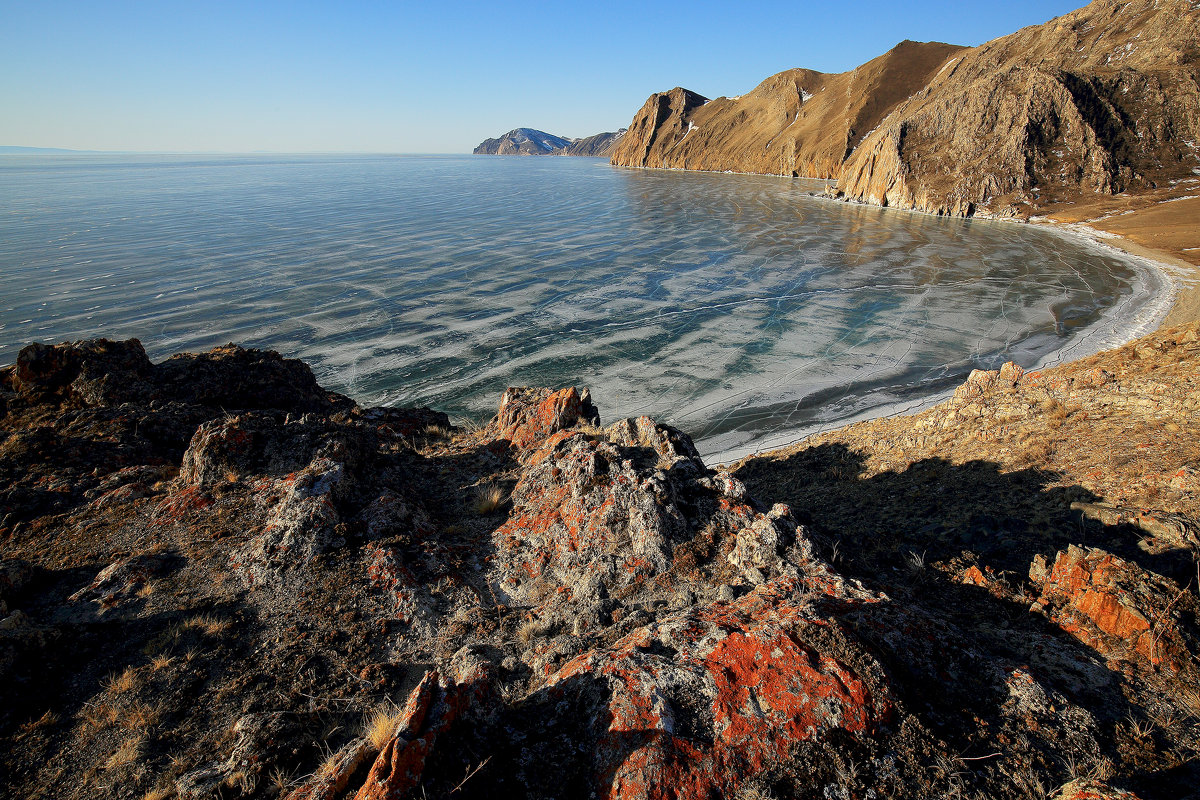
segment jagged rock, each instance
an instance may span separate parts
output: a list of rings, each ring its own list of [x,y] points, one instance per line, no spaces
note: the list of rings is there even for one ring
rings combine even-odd
[[[258,409],[294,414],[319,412],[328,413],[353,406],[348,399],[320,387],[307,364],[298,360],[282,358],[277,352],[243,348],[231,344],[200,354],[178,354],[155,366],[156,389],[162,399],[217,408],[225,412]]]
[[[1031,581],[1040,579],[1041,593],[1034,606],[1063,629],[1109,658],[1126,659],[1139,657],[1154,668],[1176,672],[1195,669],[1197,655],[1196,638],[1180,621],[1180,614],[1196,600],[1167,578],[1150,574],[1136,565],[1098,549],[1087,549],[1073,546],[1059,553],[1047,575],[1044,566],[1035,565],[1030,572]],[[1186,598],[1185,609],[1179,608],[1178,602]]]
[[[306,415],[296,419],[280,419],[279,415],[262,412],[251,412],[206,422],[197,429],[183,457],[180,473],[181,482],[196,486],[207,486],[225,481],[235,481],[248,474],[284,477],[322,459],[345,465],[356,476],[374,455],[375,433],[365,426],[336,424],[314,415]]]
[[[839,733],[864,739],[880,734],[893,715],[893,702],[882,668],[865,660],[852,669],[828,649],[847,634],[836,623],[820,613],[791,578],[765,584],[734,603],[722,602],[668,615],[625,636],[609,648],[594,650],[570,660],[548,678],[543,694],[562,720],[546,720],[547,729],[555,730],[582,714],[583,735],[590,740],[583,759],[592,793],[604,797],[638,798],[735,796],[738,789],[782,762],[802,742]],[[545,772],[533,762],[523,767],[529,775]],[[537,751],[536,738],[524,747],[532,759]]]
[[[161,555],[139,554],[111,563],[98,573],[93,581],[70,596],[70,602],[78,602],[86,600],[95,602],[102,608],[108,608],[135,594],[169,566],[171,558]]]
[[[440,737],[485,690],[488,679],[487,670],[466,656],[459,660],[455,683],[447,687],[440,684],[437,671],[429,671],[412,691],[401,714],[395,733],[379,753],[364,783],[355,796],[355,800],[399,800],[419,784],[430,754]]]
[[[507,389],[502,396],[497,416],[489,425],[489,433],[494,432],[495,437],[510,440],[515,447],[524,448],[539,443],[554,433],[582,422],[599,425],[599,415],[591,401],[590,394],[586,389],[581,393],[573,387],[556,391],[519,387]]]
[[[292,790],[285,796],[285,800],[337,800],[345,795],[353,777],[377,752],[364,738],[356,738],[342,748],[330,758],[325,768],[317,772],[302,785]]]
[[[292,716],[283,712],[250,713],[239,717],[233,727],[234,743],[227,759],[212,762],[185,774],[175,781],[175,790],[178,796],[190,800],[217,800],[227,795],[231,786],[252,787],[266,782],[267,765],[273,761],[281,747],[298,733],[299,728]]]
[[[672,543],[684,540],[687,528],[674,485],[663,473],[647,474],[636,469],[628,455],[615,445],[570,432],[559,432],[548,438],[532,456],[512,494],[512,511],[507,522],[494,533],[497,555],[494,567],[499,588],[508,596],[530,600],[539,598],[556,585],[567,586],[576,598],[597,597],[602,585],[608,590],[667,571],[672,559]]]
[[[18,355],[12,382],[18,393],[27,397],[59,397],[87,405],[120,404],[144,395],[153,366],[137,338],[121,342],[98,339],[70,344],[50,345],[32,344],[22,349]]]

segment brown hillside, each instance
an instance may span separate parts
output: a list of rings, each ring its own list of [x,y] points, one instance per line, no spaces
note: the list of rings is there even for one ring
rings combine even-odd
[[[1082,196],[1147,190],[1170,181],[1190,178],[1197,163],[1196,142],[1200,135],[1200,10],[1181,0],[1167,2],[1098,0],[1080,11],[975,48],[893,112],[876,133],[866,139],[846,163],[840,187],[848,197],[877,203],[959,215],[981,212],[1019,215],[1046,203],[1068,201]]]
[[[1200,9],[1185,0],[1099,0],[1079,11],[974,48],[904,42],[886,54],[850,72],[833,75],[794,69],[772,76],[744,97],[682,104],[670,99],[686,90],[652,96],[631,124],[631,131],[612,157],[612,164],[794,175],[839,180],[839,193],[849,199],[939,213],[1021,216],[1050,204],[1178,185],[1181,192],[1191,186],[1200,154]]]
[[[747,95],[710,101],[683,88],[653,95],[635,117],[629,132],[613,155],[612,163],[625,166],[660,167],[828,177],[837,176],[844,158],[897,104],[922,87],[960,47],[939,43],[918,43],[905,41],[887,53],[847,73],[827,74],[805,69],[791,69],[768,78]]]

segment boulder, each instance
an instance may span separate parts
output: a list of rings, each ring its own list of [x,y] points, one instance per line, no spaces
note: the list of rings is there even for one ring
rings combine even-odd
[[[507,389],[502,395],[497,416],[489,425],[489,432],[496,438],[509,440],[517,449],[535,446],[555,432],[573,427],[581,422],[599,426],[599,415],[586,388],[582,393],[572,387],[555,391],[539,388],[516,387]]]

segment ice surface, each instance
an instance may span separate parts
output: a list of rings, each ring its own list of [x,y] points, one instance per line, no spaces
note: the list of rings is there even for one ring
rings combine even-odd
[[[1148,300],[1166,290],[1132,259],[1031,226],[945,219],[811,198],[804,182],[770,177],[614,169],[596,160],[344,157],[72,157],[6,158],[0,168],[0,363],[10,363],[23,343],[103,336],[141,338],[154,357],[236,341],[307,360],[324,384],[369,404],[428,404],[464,418],[490,414],[509,385],[589,385],[606,420],[645,413],[689,431],[706,455],[719,456],[792,440],[806,430],[912,403],[958,384],[971,369],[1015,360],[1025,366],[1115,340],[1159,308]]]

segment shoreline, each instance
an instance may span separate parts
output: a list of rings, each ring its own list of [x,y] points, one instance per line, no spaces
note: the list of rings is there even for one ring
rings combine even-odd
[[[1028,218],[965,218],[974,221],[1035,225],[1065,237],[1081,240],[1091,247],[1118,255],[1129,263],[1137,274],[1130,295],[1102,312],[1098,320],[1069,341],[1024,369],[1031,372],[1065,365],[1117,348],[1162,329],[1200,319],[1200,268],[1165,251],[1136,243],[1121,235],[1096,228],[1084,222],[1065,222],[1046,216]],[[725,448],[705,457],[705,462],[714,468],[725,469],[758,458],[769,457],[781,450],[794,447],[813,437],[871,420],[915,415],[941,404],[953,396],[956,386],[911,400],[890,403],[836,421],[816,424],[770,435],[750,444]],[[1138,299],[1141,295],[1144,304],[1127,317],[1120,312]],[[1140,292],[1147,283],[1156,284],[1148,297]],[[918,209],[890,209],[928,215]],[[842,199],[818,196],[833,202],[847,202]]]

